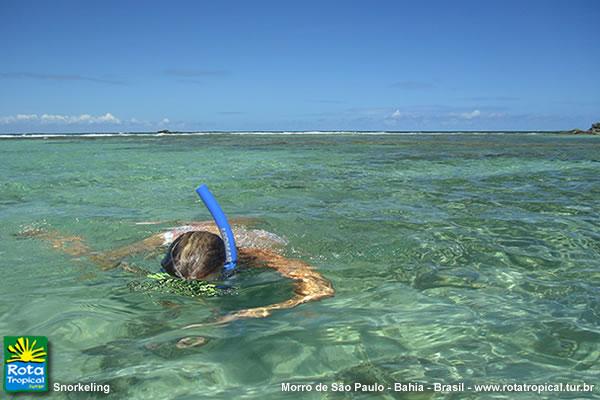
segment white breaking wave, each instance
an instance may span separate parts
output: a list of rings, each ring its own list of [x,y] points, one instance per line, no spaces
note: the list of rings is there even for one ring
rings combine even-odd
[[[533,135],[557,132],[521,131],[495,131],[483,132],[471,131],[441,132],[419,131],[408,131],[404,132],[394,131],[234,131],[230,132],[222,131],[203,131],[198,132],[156,133],[145,132],[139,133],[124,132],[116,133],[46,133],[4,134],[0,134],[0,139],[46,139],[69,138],[99,138],[122,137],[158,137],[162,138],[169,137],[220,135],[274,135],[301,136],[305,135],[342,136],[350,135],[399,136],[409,136],[420,135],[424,136],[465,135],[489,135],[522,134]]]

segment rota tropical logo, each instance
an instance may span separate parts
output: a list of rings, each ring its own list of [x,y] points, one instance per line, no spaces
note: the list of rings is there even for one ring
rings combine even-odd
[[[47,337],[41,336],[4,336],[4,390],[8,392],[31,392],[48,391],[47,363],[48,359],[48,344]]]

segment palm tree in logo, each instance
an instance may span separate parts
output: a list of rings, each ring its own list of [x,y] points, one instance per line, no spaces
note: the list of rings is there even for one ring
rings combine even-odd
[[[7,347],[9,352],[13,354],[6,362],[8,363],[13,362],[19,361],[24,362],[28,362],[41,363],[47,360],[43,357],[47,355],[47,354],[42,347],[35,348],[37,342],[35,339],[31,344],[28,338],[20,337],[17,341],[14,346],[10,345]]]

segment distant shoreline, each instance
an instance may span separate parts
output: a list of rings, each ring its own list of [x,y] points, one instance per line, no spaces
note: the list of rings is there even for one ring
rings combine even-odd
[[[124,137],[182,137],[216,135],[293,135],[297,136],[306,135],[356,135],[409,136],[430,135],[434,136],[455,135],[532,135],[541,134],[562,135],[575,136],[571,131],[511,131],[507,130],[493,131],[380,131],[357,131],[338,130],[334,131],[181,131],[164,133],[150,132],[90,132],[56,133],[37,132],[25,133],[0,133],[0,139],[62,139],[75,138],[94,139]]]

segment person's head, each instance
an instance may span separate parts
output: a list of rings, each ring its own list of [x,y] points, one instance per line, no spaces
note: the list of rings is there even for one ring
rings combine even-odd
[[[166,272],[173,276],[188,280],[207,280],[217,278],[220,274],[226,259],[225,247],[222,239],[217,235],[204,231],[191,231],[180,235],[170,246],[164,258],[161,263]]]

